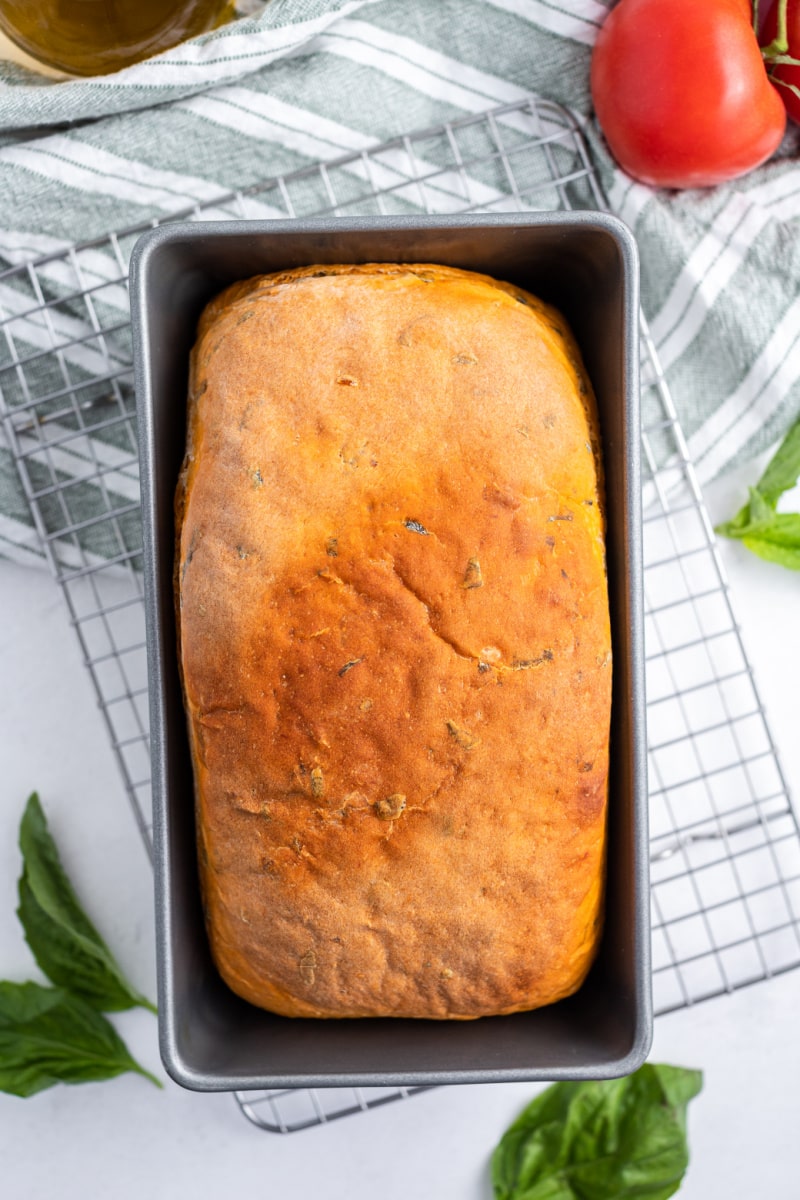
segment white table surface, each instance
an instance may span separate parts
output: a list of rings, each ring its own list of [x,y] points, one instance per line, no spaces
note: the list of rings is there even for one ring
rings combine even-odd
[[[286,1137],[262,1132],[245,1122],[229,1095],[193,1095],[167,1080],[158,1058],[155,1018],[139,1010],[113,1018],[137,1059],[164,1080],[163,1092],[137,1076],[69,1088],[61,1086],[27,1100],[0,1095],[2,1194],[24,1200],[141,1199],[272,1196],[296,1200],[428,1197],[444,1200],[491,1200],[488,1158],[502,1131],[537,1089],[532,1084],[445,1088]],[[45,573],[0,562],[0,978],[39,978],[15,917],[19,818],[28,792],[38,789],[69,871],[88,909],[136,986],[155,997],[152,877],[59,590]],[[689,1112],[692,1161],[681,1195],[686,1200],[797,1200],[800,1192],[800,970],[657,1020],[652,1060],[703,1068],[706,1087]],[[722,550],[753,664],[791,789],[800,797],[800,731],[798,724],[800,577],[759,561],[727,543]],[[709,489],[707,500],[715,521],[732,514],[759,468],[757,463]]]

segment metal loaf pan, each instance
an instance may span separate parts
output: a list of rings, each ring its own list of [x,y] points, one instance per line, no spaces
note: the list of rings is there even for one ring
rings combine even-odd
[[[647,814],[638,404],[638,269],[635,242],[623,224],[603,213],[579,213],[166,225],[144,235],[134,250],[131,277],[143,507],[156,876],[160,1038],[163,1061],[174,1080],[197,1091],[317,1086],[433,1084],[611,1077],[632,1071],[645,1058],[651,1039]],[[577,336],[599,401],[607,499],[608,555],[614,662],[608,873],[605,932],[597,961],[580,992],[559,1004],[524,1014],[462,1022],[368,1019],[333,1021],[280,1018],[250,1006],[227,989],[212,964],[205,935],[196,868],[192,777],[177,661],[173,592],[174,490],[184,450],[188,360],[203,305],[228,284],[257,274],[304,265],[376,261],[440,263],[475,270],[520,285],[563,309]]]

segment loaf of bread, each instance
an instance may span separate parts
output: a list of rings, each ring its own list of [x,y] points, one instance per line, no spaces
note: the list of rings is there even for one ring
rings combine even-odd
[[[187,452],[177,495],[179,541],[176,569],[181,666],[194,767],[200,874],[211,952],[227,985],[251,1003],[287,1016],[468,1018],[533,1009],[577,990],[595,955],[602,917],[611,679],[611,653],[594,399],[573,338],[559,313],[514,286],[439,265],[379,265],[311,267],[253,279],[225,290],[203,313],[191,365]]]

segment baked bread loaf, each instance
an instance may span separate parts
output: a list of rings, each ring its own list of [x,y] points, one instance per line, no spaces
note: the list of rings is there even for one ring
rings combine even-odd
[[[194,766],[201,885],[211,947],[219,972],[235,992],[256,1005],[289,1016],[467,1018],[532,1009],[575,992],[593,960],[601,925],[611,685],[611,656],[594,400],[573,339],[559,313],[515,287],[460,270],[428,265],[313,266],[254,279],[227,289],[203,313],[191,366],[187,453],[178,491],[179,546],[176,567],[181,666]]]

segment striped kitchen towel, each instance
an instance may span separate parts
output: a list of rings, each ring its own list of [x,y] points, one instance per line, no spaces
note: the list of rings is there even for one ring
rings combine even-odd
[[[535,95],[568,105],[582,122],[612,207],[634,230],[641,252],[643,305],[702,482],[774,442],[800,409],[800,141],[794,128],[771,163],[728,187],[683,193],[656,191],[637,184],[614,167],[592,118],[587,75],[592,44],[609,5],[603,0],[273,0],[260,13],[100,80],[54,82],[0,62],[0,321],[22,303],[5,268],[142,221],[162,217],[270,176],[372,147],[394,136]],[[0,441],[0,554],[35,562],[39,545],[10,449]],[[92,454],[109,463],[103,486],[135,501],[136,476],[114,468],[114,434],[98,431]],[[125,310],[124,289],[106,299]],[[70,479],[70,458],[65,454],[60,477]],[[5,388],[0,403],[14,404],[13,389]],[[100,280],[106,268],[99,253],[95,267]],[[31,354],[37,350],[35,322],[31,324]],[[91,373],[91,348],[87,341],[85,369]],[[5,352],[0,340],[0,384]]]

